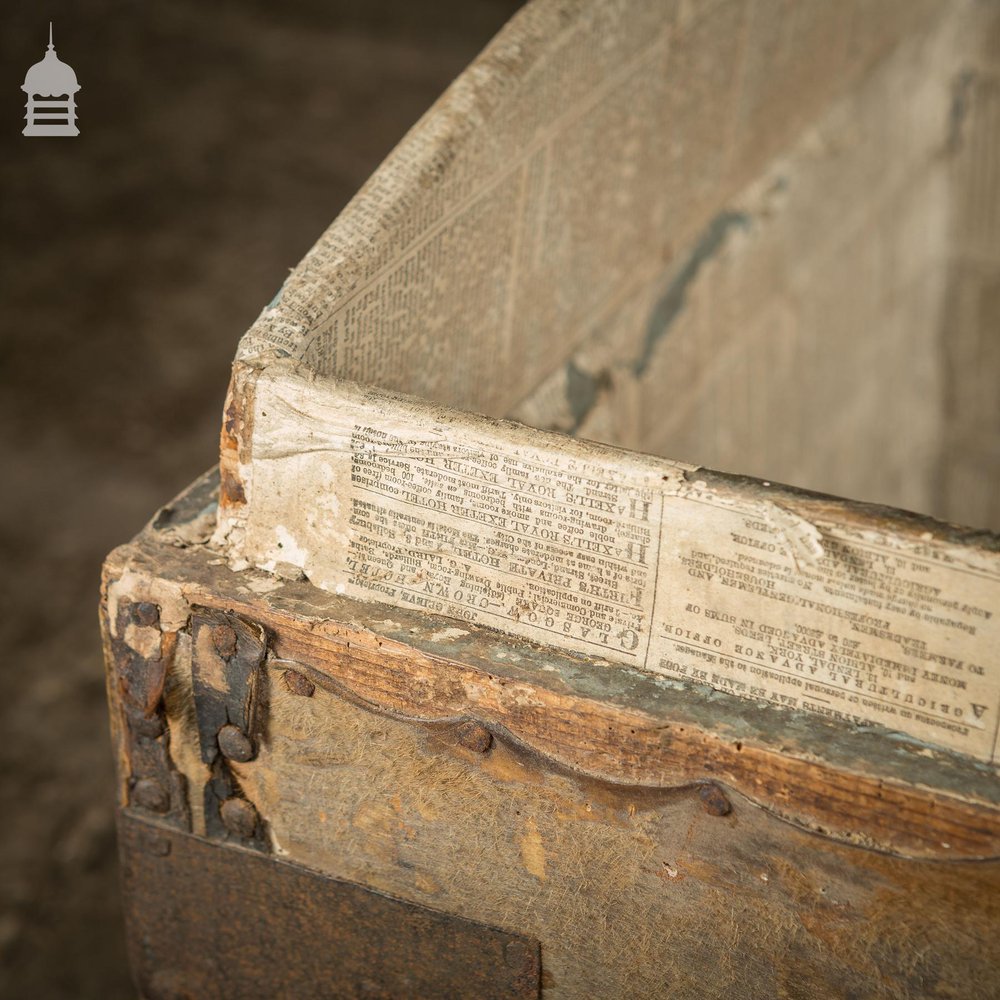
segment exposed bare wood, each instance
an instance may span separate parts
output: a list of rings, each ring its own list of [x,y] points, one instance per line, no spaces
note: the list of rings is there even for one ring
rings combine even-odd
[[[784,726],[779,715],[757,729],[737,727],[725,713],[741,707],[716,694],[712,708],[723,723],[713,728],[693,720],[690,703],[661,685],[661,700],[628,704],[627,695],[634,678],[587,663],[585,659],[469,625],[445,639],[448,622],[327,595],[304,583],[265,582],[266,594],[252,592],[263,579],[251,571],[232,573],[203,545],[180,550],[159,544],[151,530],[131,548],[120,549],[107,571],[110,585],[127,574],[156,572],[168,591],[179,586],[188,604],[234,613],[265,627],[271,655],[307,679],[400,718],[441,721],[474,719],[532,749],[554,764],[611,783],[663,789],[717,780],[788,820],[844,840],[915,857],[978,858],[1000,856],[1000,840],[995,781],[988,768],[915,746],[903,751],[890,737],[868,739],[865,750],[882,754],[865,760],[856,754],[849,766],[837,762],[822,720],[806,720],[800,732]],[[964,785],[952,772],[965,772]]]

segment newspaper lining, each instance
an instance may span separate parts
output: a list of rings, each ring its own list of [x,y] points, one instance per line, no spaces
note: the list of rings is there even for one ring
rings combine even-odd
[[[252,461],[245,471],[248,503],[226,525],[244,559],[263,568],[299,567],[321,589],[504,629],[515,635],[647,672],[862,725],[875,724],[988,761],[995,761],[1000,683],[993,654],[1000,645],[1000,557],[922,533],[901,533],[870,523],[807,518],[794,496],[776,489],[774,500],[705,485],[691,467],[455,412],[354,384],[315,379],[279,364],[254,375]]]
[[[867,27],[832,4],[801,19],[783,19],[780,38],[738,0],[677,4],[651,0],[537,0],[525,6],[398,146],[292,274],[240,344],[223,444],[219,539],[235,565],[301,569],[318,588],[494,627],[604,662],[864,726],[874,724],[995,763],[1000,682],[1000,555],[840,502],[808,502],[785,490],[700,483],[696,468],[440,408],[426,400],[497,416],[508,414],[659,451],[665,425],[704,402],[705,424],[725,438],[736,423],[754,424],[776,462],[822,428],[834,402],[847,410],[838,463],[851,464],[849,429],[877,412],[855,369],[905,347],[912,325],[896,323],[897,338],[866,343],[865,312],[850,313],[858,341],[845,345],[827,329],[802,337],[780,301],[748,320],[742,307],[769,272],[755,261],[722,305],[739,315],[729,342],[718,340],[718,328],[677,330],[695,275],[716,266],[723,248],[750,239],[751,213],[728,205],[793,133],[781,94],[794,88],[801,120],[866,68]],[[932,420],[886,430],[903,441],[890,475],[923,477]],[[904,287],[916,313],[936,314],[913,289],[936,290],[921,257],[905,253],[915,270]],[[801,376],[821,369],[831,376],[824,409],[811,398],[819,383]],[[765,217],[785,187],[768,183],[756,215]],[[922,80],[931,68],[921,53],[909,70]],[[808,468],[830,461],[830,448],[816,449]],[[797,405],[774,405],[783,388]],[[919,364],[913,392],[925,392]]]

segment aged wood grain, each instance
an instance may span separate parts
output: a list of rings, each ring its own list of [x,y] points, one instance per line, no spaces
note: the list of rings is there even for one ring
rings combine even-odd
[[[168,726],[168,762],[193,790],[212,782],[223,754],[206,764],[197,703],[202,682],[223,700],[235,692],[234,715],[216,713],[209,728],[245,725],[254,749],[226,756],[226,799],[253,807],[253,832],[273,853],[257,856],[257,868],[287,861],[451,914],[540,940],[542,995],[550,999],[590,996],[737,996],[751,1000],[852,996],[896,1000],[911,996],[991,999],[1000,962],[1000,872],[995,775],[976,762],[873,732],[848,732],[814,716],[749,711],[745,701],[693,693],[484,629],[321,593],[307,583],[229,569],[211,548],[175,530],[204,507],[204,482],[190,499],[182,497],[137,540],[112,554],[104,570],[105,623],[111,647],[147,655],[157,649],[156,636],[127,630],[133,608],[155,607],[168,664],[142,675],[163,695],[156,700],[140,676],[123,689],[116,660],[110,660],[119,747],[128,740],[127,710],[143,714],[153,702]],[[220,954],[245,954],[236,883],[226,934],[189,935],[191,906],[215,907],[213,888],[195,880],[193,896],[156,890],[164,905],[157,941],[180,941],[206,981],[221,982],[204,957],[221,940]],[[257,699],[227,679],[241,645],[218,626],[235,622],[252,642]],[[195,801],[190,809],[191,830],[212,835],[211,803]],[[162,950],[136,967],[168,985],[171,963]],[[128,795],[134,761],[127,748],[121,755],[126,812],[144,812]],[[256,874],[246,888],[257,907],[264,900]],[[224,851],[245,857],[227,829]],[[170,881],[187,878],[185,854]],[[325,995],[337,988],[321,976],[316,988]]]
[[[914,996],[991,998],[1000,945],[995,935],[1000,897],[1000,862],[951,863],[906,859],[854,847],[795,828],[727,788],[724,810],[692,789],[655,789],[602,782],[561,769],[498,732],[488,747],[465,745],[463,725],[409,722],[385,716],[321,686],[306,700],[274,682],[268,738],[258,759],[239,768],[240,780],[265,814],[276,851],[303,864],[410,899],[537,936],[542,942],[543,994],[548,999],[576,997],[733,997],[761,1000],[856,996],[886,1000]],[[277,661],[270,666],[275,680],[286,668]]]
[[[577,657],[471,626],[448,631],[448,621],[341,599],[301,583],[284,583],[249,572],[231,573],[202,545],[180,550],[159,544],[150,530],[133,546],[119,550],[107,564],[107,585],[129,572],[158,577],[181,591],[187,603],[236,613],[269,631],[271,653],[315,684],[341,691],[382,712],[409,719],[446,720],[474,719],[530,748],[557,765],[613,783],[660,789],[720,781],[785,819],[844,840],[913,857],[982,858],[1000,855],[996,778],[988,768],[919,746],[901,747],[896,740],[859,733],[855,748],[840,746],[841,734],[816,719],[792,720],[788,713],[752,719],[745,708],[715,694],[699,716],[679,691],[659,687],[655,699],[629,691],[638,682],[620,671],[610,672]]]

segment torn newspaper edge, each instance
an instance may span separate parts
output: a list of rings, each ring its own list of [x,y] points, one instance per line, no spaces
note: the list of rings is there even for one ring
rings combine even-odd
[[[986,761],[996,762],[1000,669],[996,656],[1000,643],[1000,552],[980,544],[983,536],[928,519],[735,477],[453,410],[420,400],[318,375],[288,360],[278,360],[263,368],[237,364],[228,414],[218,541],[225,544],[235,565],[285,572],[292,566],[323,590],[456,618],[671,679],[862,725],[873,724]]]

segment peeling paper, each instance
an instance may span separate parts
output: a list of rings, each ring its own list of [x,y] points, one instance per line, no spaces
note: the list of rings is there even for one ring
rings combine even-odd
[[[823,715],[856,727],[875,726],[994,761],[1000,674],[994,651],[1000,647],[1000,555],[890,530],[884,520],[812,523],[787,503],[710,486],[689,466],[448,410],[422,401],[302,373],[294,365],[274,363],[256,381],[251,495],[236,511],[229,558],[274,570],[282,562],[298,567],[322,590],[453,619],[493,627],[513,635],[586,655],[613,670],[624,665],[662,678],[780,707]]]
[[[776,503],[770,502],[763,505],[764,515],[775,528],[787,545],[796,566],[801,569],[815,566],[824,555],[821,532],[817,527],[800,516]]]

